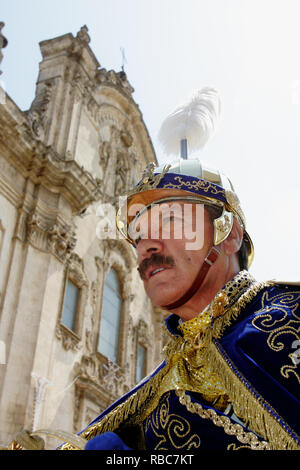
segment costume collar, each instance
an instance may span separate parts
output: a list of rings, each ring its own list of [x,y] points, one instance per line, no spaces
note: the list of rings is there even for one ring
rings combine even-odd
[[[172,336],[183,336],[198,332],[212,323],[216,317],[221,316],[228,310],[255,281],[252,275],[248,271],[244,270],[240,272],[223,287],[216,295],[210,304],[201,312],[195,317],[185,322],[181,321],[179,316],[173,313],[166,318],[165,323],[167,329]]]

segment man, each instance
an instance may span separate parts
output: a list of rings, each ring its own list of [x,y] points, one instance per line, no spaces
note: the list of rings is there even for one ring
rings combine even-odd
[[[166,329],[170,338],[164,350],[164,361],[153,373],[94,420],[80,435],[87,440],[86,449],[139,449],[181,451],[193,450],[276,449],[299,449],[299,367],[295,347],[298,343],[300,286],[271,282],[257,283],[247,270],[253,259],[253,246],[246,228],[244,215],[230,181],[217,171],[208,170],[197,160],[182,160],[163,168],[148,167],[137,187],[129,194],[126,205],[119,210],[117,225],[121,232],[136,247],[139,270],[146,292],[154,304],[170,312],[166,322]],[[73,445],[66,444],[61,448],[68,449]]]
[[[80,435],[84,440],[79,444],[87,449],[139,449],[181,451],[191,450],[270,449],[299,449],[299,385],[300,381],[299,358],[300,286],[268,282],[257,283],[248,271],[253,259],[254,251],[239,200],[229,179],[219,171],[208,169],[197,159],[187,159],[187,149],[194,151],[203,147],[215,129],[220,110],[220,100],[217,90],[206,87],[195,94],[187,104],[176,109],[163,123],[159,136],[165,153],[176,154],[180,143],[181,159],[164,167],[148,165],[138,185],[129,192],[125,203],[118,211],[117,226],[126,239],[133,244],[137,252],[138,268],[147,293],[153,304],[169,312],[165,327],[170,339],[163,350],[164,361],[154,372],[95,419]],[[75,448],[70,444],[63,444],[62,449]]]
[[[164,167],[148,165],[138,185],[129,192],[125,204],[120,207],[117,217],[117,227],[123,235],[136,249],[139,272],[151,302],[169,313],[165,325],[169,338],[163,352],[164,360],[156,370],[102,413],[77,436],[62,432],[51,433],[67,441],[60,449],[88,449],[120,450],[139,449],[177,451],[256,449],[266,450],[299,449],[299,391],[300,375],[299,371],[300,285],[271,282],[256,282],[248,271],[253,259],[254,251],[239,200],[229,179],[219,171],[208,169],[197,159],[187,159],[187,142],[193,150],[204,145],[215,127],[215,121],[220,109],[218,95],[214,89],[206,88],[195,95],[187,105],[179,108],[163,123],[161,139],[167,153],[175,153],[180,141],[181,159]],[[42,444],[33,433],[26,431],[16,441],[26,448],[40,448]]]

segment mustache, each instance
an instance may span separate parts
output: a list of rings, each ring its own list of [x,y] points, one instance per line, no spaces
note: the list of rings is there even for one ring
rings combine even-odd
[[[137,269],[139,273],[142,280],[146,280],[146,272],[150,266],[154,267],[156,266],[167,265],[172,267],[176,264],[175,263],[174,259],[170,256],[165,256],[158,253],[154,253],[150,258],[147,258],[142,261]]]

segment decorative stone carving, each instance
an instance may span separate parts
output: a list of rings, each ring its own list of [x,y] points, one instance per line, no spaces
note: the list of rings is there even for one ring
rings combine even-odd
[[[104,68],[102,68],[96,72],[96,80],[99,85],[114,86],[118,88],[121,91],[125,93],[130,96],[131,96],[134,91],[134,88],[130,84],[127,79],[126,73],[124,71],[116,72],[112,70],[108,71]]]
[[[49,80],[49,82],[45,82],[39,86],[34,100],[32,103],[27,115],[30,129],[34,138],[38,140],[43,141],[45,136],[45,128],[44,130],[45,122],[45,116],[48,106],[48,105],[51,100],[52,88],[52,84]]]
[[[37,429],[40,412],[41,405],[44,398],[45,391],[46,389],[50,384],[49,380],[32,372],[31,375],[32,379],[33,377],[34,385],[34,396],[33,401],[32,424],[32,431],[35,431]]]
[[[120,151],[120,130],[114,125],[110,125],[110,136],[109,141],[106,141],[100,144],[99,151],[100,158],[99,163],[101,164],[103,172],[103,182],[104,182],[102,190],[106,198],[114,198],[115,174],[117,159],[118,152]]]
[[[85,328],[86,349],[88,353],[92,353],[93,351],[94,337],[95,333],[94,328],[95,320],[95,316],[97,308],[97,303],[98,289],[95,281],[93,281],[90,286],[89,301],[86,308],[85,317],[86,317]]]
[[[121,140],[125,146],[125,147],[130,148],[133,142],[133,139],[129,132],[127,131],[122,131],[121,130],[120,135]]]
[[[93,120],[97,123],[99,122],[99,113],[100,109],[99,105],[92,94],[91,86],[88,82],[84,82],[84,91],[86,106],[86,108]]]
[[[63,224],[57,221],[57,222],[51,225],[46,221],[44,216],[35,212],[29,216],[27,222],[27,239],[30,244],[41,251],[50,252],[60,260],[60,261],[65,262],[75,247],[76,243],[76,240],[74,228],[68,224]]]
[[[68,272],[69,277],[71,277],[74,283],[80,287],[80,288],[89,286],[88,285],[88,283],[86,275],[84,271],[84,266],[83,261],[76,253],[72,253],[69,259],[68,260],[67,266]]]
[[[150,342],[149,329],[147,324],[144,320],[140,319],[138,324],[137,327],[137,338],[138,342],[142,344],[146,347],[150,346]]]
[[[105,256],[100,256],[102,257],[96,257],[95,259],[95,263],[97,268],[99,272],[102,271],[105,273],[107,272],[110,266],[110,262],[109,261]],[[104,250],[103,251],[104,253]]]
[[[99,162],[100,166],[102,166],[104,172],[106,171],[106,167],[109,159],[109,157],[112,151],[112,147],[110,142],[108,141],[104,141],[100,144],[98,152],[99,156]]]
[[[58,338],[62,343],[63,348],[67,351],[69,350],[76,351],[80,350],[82,345],[81,346],[80,338],[73,332],[67,328],[62,324],[57,324],[55,331],[56,336],[57,340]]]
[[[47,247],[48,231],[49,227],[47,225],[37,213],[34,213],[28,217],[27,224],[27,238],[30,244],[36,248],[42,251],[47,251]]]
[[[3,49],[7,46],[8,42],[6,38],[5,37],[2,33],[2,29],[5,25],[5,23],[1,21],[0,24],[0,65],[1,63],[3,58],[2,49]],[[1,76],[2,72],[0,69],[0,74]]]
[[[99,374],[99,365],[97,359],[95,355],[83,355],[80,362],[76,362],[74,366],[74,372],[76,376],[81,378],[82,379],[89,380],[94,382],[98,380]]]
[[[120,382],[124,381],[124,377],[120,372],[120,366],[114,362],[110,360],[108,360],[107,364],[103,364],[104,375],[102,377],[103,384],[106,391],[115,396],[118,395],[118,390]]]
[[[73,424],[74,429],[76,433],[76,430],[81,427],[79,422],[81,413],[82,404],[83,392],[81,389],[82,388],[75,387],[74,404]]]
[[[98,387],[94,384],[83,379],[76,380],[74,402],[74,408],[73,422],[74,432],[77,432],[81,430],[89,423],[110,404],[110,402],[101,391]]]
[[[101,241],[101,245],[103,250],[103,259],[108,263],[108,256],[111,252],[115,251],[120,253],[125,262],[126,272],[127,279],[130,275],[130,272],[135,265],[135,260],[131,250],[127,243],[123,240],[106,239]]]
[[[114,194],[117,199],[121,195],[126,193],[129,188],[131,189],[134,184],[134,179],[136,171],[136,161],[135,152],[133,148],[133,137],[127,129],[125,129],[118,132],[118,138],[116,144],[115,184]]]
[[[51,253],[55,255],[59,259],[64,262],[69,255],[70,255],[76,244],[75,232],[71,227],[66,225],[64,226],[60,226],[55,223],[49,231],[48,242]]]
[[[127,388],[125,373],[125,370],[117,364],[112,361],[105,358],[100,353],[96,353],[89,355],[82,355],[80,362],[75,363],[74,372],[79,379],[90,382],[92,384],[110,397],[111,402],[121,396]]]
[[[128,186],[127,182],[128,180],[128,164],[126,156],[124,153],[119,153],[117,157],[115,176],[115,187],[114,191],[115,197],[117,197],[121,194],[124,194]]]
[[[78,32],[76,37],[82,41],[88,44],[90,41],[90,36],[88,34],[88,29],[86,25],[82,26],[79,32]]]
[[[68,160],[63,156],[59,155],[53,148],[46,146],[43,142],[38,140],[33,137],[31,128],[25,113],[22,114],[23,122],[14,122],[15,115],[11,109],[7,106],[3,106],[1,110],[0,123],[0,145],[12,150],[5,156],[14,169],[21,176],[31,181],[32,183],[47,187],[48,191],[53,191],[54,193],[61,192],[72,207],[72,213],[79,213],[86,209],[89,205],[102,198],[102,189],[90,173],[83,168],[75,160]]]
[[[98,150],[98,164],[100,167],[103,176],[101,181],[99,177],[97,181],[101,186],[102,190],[104,189],[103,193],[105,193],[105,187],[107,183],[106,175],[107,167],[110,157],[112,153],[112,148],[111,143],[107,141],[104,141],[100,143]]]

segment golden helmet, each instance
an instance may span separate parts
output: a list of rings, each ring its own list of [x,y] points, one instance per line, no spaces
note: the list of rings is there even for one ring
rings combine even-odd
[[[247,249],[248,267],[252,263],[254,252],[253,244],[247,231],[245,217],[240,205],[239,199],[230,180],[227,176],[218,171],[207,167],[197,158],[187,158],[187,148],[188,144],[195,149],[203,147],[215,128],[215,122],[220,110],[219,96],[215,89],[204,88],[194,96],[188,104],[176,109],[163,123],[160,133],[160,139],[167,153],[176,153],[176,148],[181,151],[181,158],[166,164],[158,166],[154,163],[148,164],[138,184],[126,194],[126,203],[119,208],[117,215],[117,228],[129,242],[133,243],[129,228],[130,224],[135,216],[130,214],[132,205],[140,205],[144,208],[149,208],[154,204],[179,200],[194,202],[221,208],[219,216],[214,219],[214,245],[216,246],[226,239],[232,228],[234,217],[243,229],[243,240]]]

